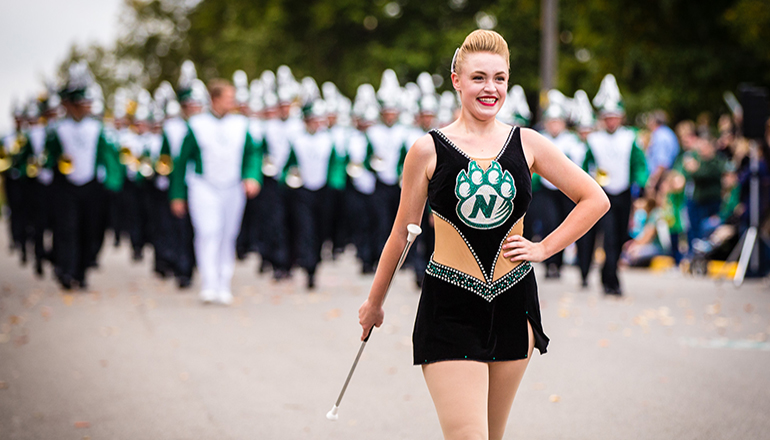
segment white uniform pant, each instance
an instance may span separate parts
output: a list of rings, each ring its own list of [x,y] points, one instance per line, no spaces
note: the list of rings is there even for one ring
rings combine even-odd
[[[194,246],[197,265],[202,279],[202,290],[229,291],[234,270],[236,255],[236,241],[242,221],[246,198],[244,190],[240,184],[229,188],[217,188],[201,180],[189,182],[188,193],[189,211],[194,230]]]

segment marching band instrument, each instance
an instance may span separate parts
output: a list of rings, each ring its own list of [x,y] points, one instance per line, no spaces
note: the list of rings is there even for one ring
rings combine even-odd
[[[143,155],[138,161],[137,170],[139,174],[148,179],[152,177],[154,173],[154,169],[153,167],[151,158],[147,155]]]
[[[5,149],[4,147],[0,146],[0,173],[3,172],[7,171],[12,165],[12,159],[11,157]]]
[[[360,177],[364,172],[364,168],[362,164],[360,163],[350,162],[346,167],[346,171],[349,176],[354,179]]]
[[[605,170],[601,168],[597,168],[596,173],[595,179],[598,184],[602,187],[604,187],[608,185],[610,181],[610,177],[608,172]]]
[[[299,188],[303,186],[303,182],[298,166],[293,166],[289,168],[286,178],[286,184],[291,188],[295,189]]]
[[[262,174],[268,177],[273,177],[278,174],[278,169],[270,155],[265,155],[262,167]]]
[[[27,160],[26,169],[26,173],[28,177],[33,179],[37,177],[39,173],[42,162],[38,158],[34,156],[30,156]]]
[[[168,176],[173,170],[173,161],[170,155],[166,154],[161,154],[155,165],[155,170],[158,175],[163,176]]]
[[[62,154],[58,160],[57,166],[60,173],[64,175],[70,175],[74,170],[74,166],[72,160],[70,156],[66,154]]]

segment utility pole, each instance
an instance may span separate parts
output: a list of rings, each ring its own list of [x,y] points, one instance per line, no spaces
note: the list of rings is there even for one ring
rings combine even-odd
[[[558,44],[558,0],[541,0],[541,48],[540,71],[540,107],[543,107],[545,98],[547,91],[555,87],[556,83]]]

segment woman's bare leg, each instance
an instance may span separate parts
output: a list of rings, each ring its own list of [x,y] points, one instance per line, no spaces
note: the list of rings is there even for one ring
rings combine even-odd
[[[533,352],[534,344],[534,337],[530,322],[527,319],[529,342],[528,355],[526,359],[513,361],[495,362],[489,364],[488,423],[489,440],[502,440],[513,401]]]
[[[488,426],[487,403],[489,392],[489,368],[487,364],[473,361],[443,361],[423,366],[423,373],[437,412],[445,440],[488,440]]]

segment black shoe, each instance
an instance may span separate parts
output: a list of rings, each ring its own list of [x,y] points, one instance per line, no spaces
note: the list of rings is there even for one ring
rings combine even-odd
[[[190,287],[191,285],[191,279],[190,277],[182,276],[183,277],[178,277],[177,282],[179,288],[182,289],[186,289]]]
[[[35,263],[35,273],[38,278],[43,278],[44,274],[43,266],[42,264],[42,260],[37,260]]]
[[[143,255],[141,250],[135,250],[133,251],[132,260],[135,262],[139,262],[143,260]]]
[[[604,293],[607,295],[620,296],[623,294],[622,293],[619,287],[608,287],[604,286]]]
[[[307,285],[307,289],[310,290],[314,290],[316,285],[315,282],[315,274],[308,274]]]
[[[546,278],[553,279],[559,279],[560,277],[560,270],[558,266],[551,264],[553,265],[548,265],[546,274]]]
[[[363,263],[361,273],[365,275],[373,274],[375,272],[374,265],[370,263]]]
[[[273,276],[274,280],[277,281],[281,281],[291,279],[291,274],[289,270],[283,269],[274,269]]]
[[[583,279],[581,283],[581,288],[586,289],[588,288],[588,283],[587,279]]]
[[[59,279],[58,280],[60,285],[63,290],[68,291],[72,290],[74,282],[72,278],[70,276],[66,275],[62,275],[57,278]]]

